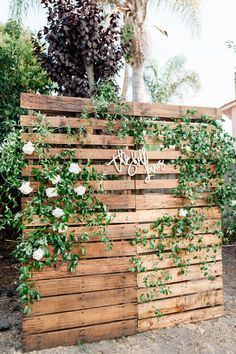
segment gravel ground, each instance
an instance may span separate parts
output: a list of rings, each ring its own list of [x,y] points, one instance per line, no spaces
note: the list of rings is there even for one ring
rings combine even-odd
[[[226,247],[223,252],[224,260],[224,283],[225,305],[225,316],[214,320],[204,321],[193,324],[182,325],[172,328],[152,331],[125,338],[69,347],[61,347],[45,350],[31,352],[31,354],[62,354],[66,353],[81,354],[85,353],[90,354],[169,354],[181,353],[182,354],[188,353],[195,354],[236,354],[236,251],[236,247]],[[0,354],[22,354],[20,312],[15,299],[16,275],[16,270],[13,271],[11,275],[7,276],[12,266],[7,264],[0,275],[7,277],[7,284],[1,280],[0,299]]]

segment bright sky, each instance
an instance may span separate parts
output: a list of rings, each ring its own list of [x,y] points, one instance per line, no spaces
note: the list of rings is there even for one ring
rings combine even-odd
[[[195,70],[199,73],[201,82],[201,90],[195,97],[187,98],[181,103],[189,105],[210,106],[220,106],[234,99],[234,74],[236,62],[236,55],[232,50],[228,49],[225,43],[228,39],[236,41],[236,26],[235,22],[236,6],[236,0],[202,0],[201,33],[199,37],[195,37],[191,36],[190,30],[181,24],[177,17],[166,12],[151,10],[148,16],[148,27],[149,45],[148,58],[152,61],[158,59],[159,63],[163,64],[171,57],[178,54],[182,54],[187,57],[188,67]],[[45,17],[42,11],[31,11],[24,21],[25,25],[36,31],[45,23]],[[8,6],[9,0],[0,0],[1,7],[0,18],[0,22],[5,22],[8,17]],[[169,37],[167,38],[153,27],[155,24],[168,31]]]

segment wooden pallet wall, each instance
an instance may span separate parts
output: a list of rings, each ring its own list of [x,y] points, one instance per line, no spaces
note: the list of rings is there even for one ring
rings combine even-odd
[[[107,135],[107,121],[94,119],[91,100],[65,97],[50,97],[41,95],[21,94],[21,107],[28,109],[28,115],[21,115],[21,125],[26,128],[21,141],[38,141],[41,137],[31,132],[33,127],[37,125],[38,119],[33,112],[40,112],[46,116],[45,120],[51,127],[58,128],[68,127],[77,128],[82,125],[88,127],[88,134],[81,145],[74,137],[68,138],[62,133],[56,133],[43,139],[54,147],[48,153],[53,155],[61,151],[70,143],[76,145],[75,159],[83,166],[90,158],[96,170],[111,176],[115,175],[117,179],[103,181],[102,186],[105,192],[99,197],[115,215],[111,225],[107,229],[108,236],[113,242],[113,250],[109,252],[104,249],[104,244],[95,238],[86,244],[87,254],[83,256],[75,273],[70,273],[64,263],[60,264],[55,268],[46,268],[41,272],[34,271],[35,286],[41,292],[41,300],[33,305],[32,315],[23,318],[23,328],[24,346],[26,350],[42,349],[62,345],[74,345],[77,341],[87,342],[120,337],[158,328],[171,326],[181,323],[214,318],[223,315],[222,274],[221,250],[216,252],[203,250],[190,255],[184,251],[188,245],[184,240],[181,245],[183,259],[191,259],[188,273],[181,275],[166,251],[157,273],[152,270],[157,259],[155,254],[146,247],[139,245],[132,246],[130,242],[134,238],[137,227],[150,230],[151,224],[159,217],[165,215],[178,215],[178,209],[184,201],[175,197],[170,190],[178,185],[178,170],[172,165],[166,165],[165,171],[159,171],[156,177],[148,184],[143,183],[146,176],[143,166],[138,168],[136,176],[129,177],[125,166],[120,174],[113,165],[105,165],[115,154],[119,147],[128,153],[138,149],[132,136],[121,139],[117,136]],[[129,115],[140,117],[158,116],[164,123],[174,125],[170,118],[180,119],[191,107],[130,103]],[[207,216],[203,226],[192,242],[198,243],[199,234],[203,235],[204,245],[217,245],[221,242],[213,232],[215,221],[220,219],[220,212],[217,206],[206,210],[206,196],[196,202],[195,210],[199,213],[204,210]],[[168,271],[171,277],[167,282],[172,293],[168,295],[157,294],[159,299],[145,303],[140,303],[140,296],[148,291],[144,286],[144,279],[147,275],[156,279],[161,278],[163,271]],[[150,164],[160,159],[166,162],[179,158],[181,152],[174,149],[168,149],[161,151],[147,151]],[[32,167],[38,167],[36,155],[32,155],[27,166],[23,171],[23,176],[29,178],[34,189],[38,189],[38,183],[33,178]],[[130,260],[132,256],[139,256],[147,270],[143,273],[132,273]],[[197,107],[196,124],[203,113],[220,118],[220,111],[214,108]],[[210,281],[203,277],[200,262],[205,259],[209,263],[214,279]],[[74,231],[78,238],[86,228],[70,219],[68,233]],[[35,217],[32,222],[27,224],[26,234],[41,222]],[[153,307],[157,307],[165,315],[160,320],[154,315]],[[92,115],[88,120],[79,117],[85,108]],[[75,247],[75,252],[81,253],[82,245]],[[30,198],[22,198],[23,208]],[[217,185],[217,181],[212,181],[212,189]],[[87,232],[96,232],[96,226]],[[212,256],[216,256],[216,262],[212,261]],[[148,138],[147,144],[154,143]]]

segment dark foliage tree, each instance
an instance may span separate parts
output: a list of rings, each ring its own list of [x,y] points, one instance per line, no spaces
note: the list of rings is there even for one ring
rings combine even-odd
[[[72,96],[90,97],[94,92],[97,84],[106,81],[112,81],[122,65],[122,59],[124,52],[120,43],[119,15],[116,13],[112,14],[108,20],[104,18],[101,6],[94,0],[41,0],[41,2],[47,10],[47,25],[38,35],[40,42],[35,43],[36,54],[40,57],[42,68],[45,69],[51,79],[58,84],[59,93]],[[43,44],[39,43],[43,40]]]

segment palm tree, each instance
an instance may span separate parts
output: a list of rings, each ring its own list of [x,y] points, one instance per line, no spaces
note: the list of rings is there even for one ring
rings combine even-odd
[[[132,67],[132,77],[133,99],[135,101],[140,101],[143,99],[144,87],[143,83],[144,67],[145,55],[146,33],[146,22],[148,5],[152,3],[155,5],[157,10],[162,7],[176,14],[186,25],[190,25],[192,30],[199,28],[200,0],[127,0],[99,0],[104,3],[108,3],[122,13],[125,26],[130,26],[133,30],[133,37],[131,38],[132,44],[132,53],[129,59],[129,62]],[[167,33],[156,26],[162,33],[166,34]]]
[[[165,65],[159,70],[158,66],[154,64],[150,64],[150,65],[146,67],[144,75],[144,80],[146,88],[150,96],[153,103],[171,103],[176,98],[181,99],[189,95],[194,94],[199,90],[200,84],[199,75],[194,71],[186,69],[186,58],[182,56],[176,56],[169,59]]]

